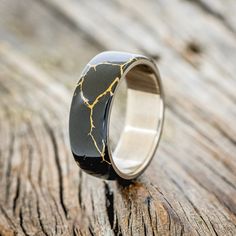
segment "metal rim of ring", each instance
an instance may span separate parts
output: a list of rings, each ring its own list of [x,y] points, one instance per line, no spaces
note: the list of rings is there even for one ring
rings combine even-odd
[[[150,67],[153,71],[160,90],[160,122],[157,127],[157,137],[155,141],[154,148],[149,156],[145,158],[144,162],[141,165],[134,173],[130,174],[124,173],[118,168],[113,159],[113,158],[110,146],[108,141],[108,152],[110,157],[111,163],[116,173],[123,179],[130,180],[135,178],[141,175],[149,165],[153,158],[155,154],[159,144],[162,134],[164,122],[165,112],[165,104],[163,87],[159,71],[156,65],[153,61],[148,58],[144,58],[138,60],[130,65],[129,66],[124,73],[120,79],[120,81],[124,80],[126,75],[130,71],[136,66],[139,65],[146,65]],[[113,104],[117,92],[119,88],[120,83],[118,83],[114,93],[110,108],[108,112],[108,123],[110,123],[110,117]],[[109,141],[109,127],[107,130],[107,135]]]

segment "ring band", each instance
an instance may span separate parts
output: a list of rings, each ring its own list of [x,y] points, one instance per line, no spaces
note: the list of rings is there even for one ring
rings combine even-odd
[[[69,121],[69,132],[71,148],[75,161],[84,171],[95,176],[111,180],[119,178],[128,179],[132,179],[138,176],[146,169],[154,155],[160,139],[162,131],[164,119],[164,95],[160,77],[158,70],[154,62],[145,56],[127,53],[109,51],[98,54],[85,67],[75,89],[71,105]]]

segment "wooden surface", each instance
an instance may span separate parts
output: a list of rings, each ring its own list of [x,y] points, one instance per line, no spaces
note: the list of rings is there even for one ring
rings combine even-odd
[[[0,156],[0,235],[155,235],[236,235],[236,39],[236,2],[232,0],[152,0],[148,1],[70,0],[0,0],[0,7]],[[82,69],[91,57],[104,50],[118,50],[143,53],[154,58],[159,66],[166,94],[167,109],[163,136],[155,158],[143,176],[128,185],[100,180],[83,173],[76,165],[70,152],[68,138],[68,111],[73,90]]]

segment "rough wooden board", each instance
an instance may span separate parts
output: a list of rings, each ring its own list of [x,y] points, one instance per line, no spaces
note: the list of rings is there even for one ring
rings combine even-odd
[[[219,19],[191,2],[170,0],[157,1],[133,1],[129,4],[122,1],[55,1],[51,0],[37,1],[27,0],[23,2],[13,0],[9,1],[5,0],[0,3],[1,18],[0,23],[1,48],[0,83],[1,98],[0,123],[1,129],[0,164],[0,234],[4,235],[17,233],[24,235],[71,235],[115,235],[120,232],[124,235],[236,235],[236,166],[235,147],[236,127],[234,123],[236,114],[235,103],[235,68],[234,64],[236,56],[235,35]],[[73,88],[81,69],[90,58],[101,50],[109,49],[143,52],[156,58],[160,57],[158,63],[163,77],[167,100],[166,122],[162,141],[155,159],[145,174],[130,185],[120,183],[103,181],[89,176],[79,171],[72,158],[69,149],[67,127],[69,105]]]

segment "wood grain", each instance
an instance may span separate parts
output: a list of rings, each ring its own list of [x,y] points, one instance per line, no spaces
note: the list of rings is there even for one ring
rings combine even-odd
[[[0,235],[225,235],[236,235],[236,81],[235,77],[236,43],[235,13],[236,5],[233,0],[196,1],[184,0],[117,1],[31,0],[20,1],[14,0],[1,0],[0,5],[0,121]],[[89,59],[103,50],[121,50],[136,53],[143,53],[153,58],[159,66],[165,88],[167,108],[163,137],[155,157],[144,175],[130,183],[104,181],[90,176],[79,170],[70,153],[68,138],[68,117],[70,102],[74,87],[82,69]]]

